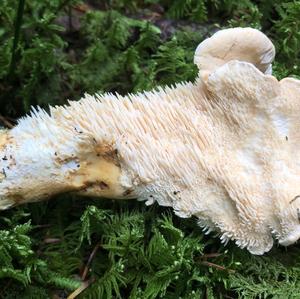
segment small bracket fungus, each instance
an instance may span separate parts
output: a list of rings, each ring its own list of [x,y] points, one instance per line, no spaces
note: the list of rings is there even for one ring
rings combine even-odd
[[[194,60],[199,67],[199,76],[195,83],[181,83],[172,88],[159,88],[155,91],[125,96],[106,94],[92,96],[87,95],[78,102],[70,102],[65,107],[52,107],[49,115],[41,109],[33,110],[31,116],[20,119],[17,126],[10,130],[0,132],[0,208],[5,209],[21,203],[36,201],[64,192],[76,192],[84,195],[114,198],[140,198],[150,204],[155,201],[164,206],[171,206],[180,217],[196,216],[204,230],[218,232],[222,241],[234,240],[238,246],[247,248],[252,254],[263,254],[271,249],[274,239],[278,239],[280,244],[287,246],[297,241],[300,236],[300,153],[299,149],[300,131],[300,81],[290,78],[279,81],[271,75],[271,66],[275,53],[273,43],[262,33],[252,28],[233,28],[218,32],[198,46]]]

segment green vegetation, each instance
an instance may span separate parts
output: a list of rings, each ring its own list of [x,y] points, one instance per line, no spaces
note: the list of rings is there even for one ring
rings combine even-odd
[[[275,248],[263,257],[253,256],[231,243],[225,247],[213,235],[205,236],[197,226],[195,219],[179,219],[168,209],[155,206],[147,207],[136,201],[121,202],[101,199],[74,198],[70,194],[47,202],[30,204],[0,213],[0,298],[65,298],[75,291],[79,298],[169,298],[300,298],[300,249],[297,245],[287,248]],[[237,26],[251,26],[261,29],[271,37],[278,51],[273,73],[279,78],[287,76],[300,76],[300,1],[166,0],[109,0],[101,1],[53,0],[49,1],[29,0],[2,0],[0,7],[0,117],[5,120],[4,125],[29,111],[31,105],[39,105],[45,108],[50,104],[63,104],[68,99],[79,99],[85,91],[91,93],[108,91],[122,94],[150,89],[156,86],[196,79],[197,71],[193,63],[193,52],[199,42],[219,28]],[[69,297],[75,298],[75,293]]]

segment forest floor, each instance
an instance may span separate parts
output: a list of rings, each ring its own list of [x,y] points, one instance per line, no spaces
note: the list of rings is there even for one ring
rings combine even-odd
[[[203,298],[300,298],[300,248],[297,244],[288,248],[276,247],[264,256],[254,256],[230,243],[224,247],[217,236],[204,234],[196,224],[196,219],[181,219],[174,215],[170,209],[156,206],[146,207],[143,202],[133,201],[122,202],[102,199],[82,198],[71,195],[63,195],[46,202],[28,204],[0,213],[0,298],[146,298],[194,299]],[[65,104],[68,99],[77,100],[85,93],[117,92],[123,94],[142,91],[183,81],[194,81],[197,76],[197,69],[193,63],[193,55],[196,47],[202,40],[221,28],[240,26],[249,26],[260,29],[270,37],[276,46],[277,54],[273,69],[275,77],[300,76],[300,1],[196,0],[146,0],[109,0],[99,1],[55,0],[51,1],[25,0],[14,1],[2,0],[0,11],[0,125],[11,129],[17,119],[30,111],[30,107],[38,105],[47,110],[49,105]]]

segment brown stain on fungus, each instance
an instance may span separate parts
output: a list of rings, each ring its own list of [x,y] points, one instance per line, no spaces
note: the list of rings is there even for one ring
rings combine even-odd
[[[13,205],[18,205],[23,203],[26,202],[26,201],[23,195],[19,194],[20,193],[17,193],[13,194],[9,194],[8,196],[9,200],[10,200],[15,204]]]
[[[0,150],[2,150],[4,148],[8,141],[8,135],[6,130],[0,130]]]
[[[5,152],[7,147],[12,144],[12,138],[9,134],[7,130],[0,130],[0,151]],[[4,167],[2,167],[0,171],[0,184],[6,177],[6,172]],[[8,159],[7,154],[4,154],[1,160],[6,162]],[[9,168],[7,165],[6,167],[9,169]]]
[[[0,184],[6,177],[6,173],[4,167],[1,172],[0,170]]]
[[[55,157],[54,160],[56,164],[61,165],[65,164],[72,161],[77,161],[78,159],[73,156],[61,158],[62,157],[57,156],[57,154],[55,154],[56,152],[54,153]]]
[[[5,148],[9,148],[9,146],[11,146],[16,142],[13,142],[13,137],[10,135],[8,130],[1,130],[0,128],[0,151],[3,152],[5,151]],[[3,160],[5,160],[4,158]],[[7,159],[7,156],[6,157]]]
[[[94,152],[87,153],[80,157],[78,157],[80,164],[80,168],[75,172],[70,175],[72,184],[81,194],[100,197],[121,198],[123,197],[124,189],[121,184],[121,180],[122,172],[120,164],[116,155],[116,151],[108,146],[97,146]]]
[[[289,203],[290,204],[292,204],[296,199],[300,198],[300,195],[298,195],[294,197]]]
[[[102,181],[99,183],[99,185],[102,190],[107,189],[109,189],[109,185]]]
[[[16,204],[20,203],[25,201],[24,197],[22,195],[16,194],[12,196],[12,198]]]
[[[123,196],[126,197],[130,195],[131,195],[134,190],[131,188],[128,189],[123,192]]]

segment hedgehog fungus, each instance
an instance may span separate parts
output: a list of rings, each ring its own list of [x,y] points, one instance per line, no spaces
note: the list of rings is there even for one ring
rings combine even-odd
[[[150,204],[155,201],[164,206],[171,206],[180,217],[195,216],[203,230],[218,232],[222,241],[234,240],[239,247],[246,247],[252,254],[263,254],[271,249],[274,237],[284,246],[294,243],[300,236],[300,153],[298,149],[300,138],[300,81],[290,78],[279,81],[273,76],[271,64],[275,54],[274,46],[264,34],[252,28],[234,28],[220,31],[200,44],[195,53],[194,62],[199,68],[199,76],[194,83],[179,83],[173,87],[159,88],[153,91],[124,96],[109,94],[86,95],[79,101],[71,101],[64,107],[51,107],[49,114],[41,109],[33,109],[31,115],[21,119],[13,129],[0,131],[0,208],[5,209],[22,203],[40,200],[64,192],[76,192],[83,195],[113,198],[140,198]]]

